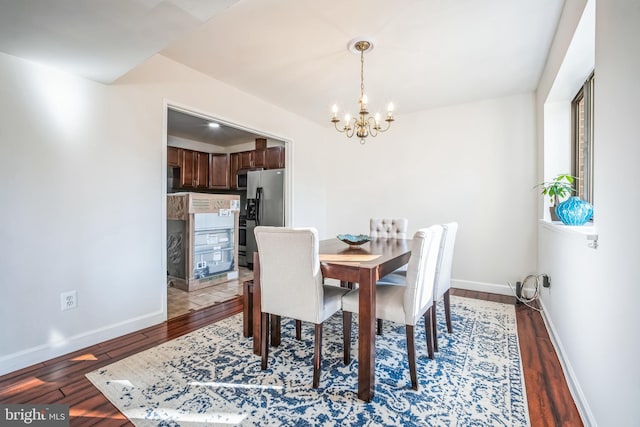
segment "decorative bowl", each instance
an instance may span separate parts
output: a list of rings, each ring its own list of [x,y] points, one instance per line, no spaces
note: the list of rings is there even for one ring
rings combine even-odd
[[[336,237],[343,242],[348,244],[352,246],[358,246],[370,241],[370,236],[361,234],[360,235],[344,234],[340,234]]]

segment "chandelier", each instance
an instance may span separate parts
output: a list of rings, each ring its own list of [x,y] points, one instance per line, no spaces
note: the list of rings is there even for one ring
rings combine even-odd
[[[389,103],[387,110],[387,114],[384,120],[387,125],[383,128],[380,121],[381,118],[378,112],[372,117],[367,110],[367,105],[368,99],[364,92],[364,53],[374,48],[372,42],[364,40],[357,40],[349,43],[350,50],[354,49],[355,51],[360,52],[360,63],[361,67],[360,78],[361,83],[360,88],[359,111],[356,117],[352,117],[347,113],[344,118],[345,125],[341,128],[337,125],[342,121],[337,117],[338,109],[337,105],[333,105],[332,110],[333,114],[331,121],[334,125],[337,131],[344,133],[350,138],[354,136],[360,138],[360,143],[364,144],[368,136],[376,137],[378,133],[387,131],[394,120],[393,113],[393,104]]]

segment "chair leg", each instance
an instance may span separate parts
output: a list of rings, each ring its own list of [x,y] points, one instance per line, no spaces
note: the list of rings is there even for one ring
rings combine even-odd
[[[383,320],[381,319],[377,319],[377,335],[383,335],[382,331],[383,327]]]
[[[261,315],[261,324],[262,322],[261,331],[261,369],[263,370],[267,369],[268,351],[269,346],[268,342],[269,334],[269,314],[262,312]]]
[[[415,353],[414,330],[414,326],[410,325],[405,325],[406,333],[407,347],[409,368],[412,387],[413,390],[418,390],[417,372],[416,367]]]
[[[313,385],[313,388],[319,388],[320,373],[321,363],[322,355],[321,357],[322,345],[322,324],[315,324],[315,334],[314,357]]]
[[[433,360],[434,358],[433,335],[433,326],[431,320],[432,319],[431,312],[432,308],[430,307],[423,315],[425,326],[425,331],[428,353],[428,357]]]
[[[438,341],[437,334],[438,330],[437,325],[437,318],[436,311],[437,301],[434,300],[431,310],[432,333],[433,341],[433,348],[436,353],[438,350]]]
[[[343,311],[343,344],[344,364],[347,365],[350,363],[350,354],[351,336],[352,314],[351,312]]]
[[[271,345],[274,347],[278,347],[281,342],[281,316],[277,315],[271,315],[271,331],[270,329],[271,337]]]
[[[447,329],[448,333],[452,333],[452,326],[450,308],[450,297],[449,288],[444,294],[444,300],[445,314],[447,326]]]
[[[301,340],[301,321],[299,320],[295,320],[296,337],[295,335],[296,340]]]

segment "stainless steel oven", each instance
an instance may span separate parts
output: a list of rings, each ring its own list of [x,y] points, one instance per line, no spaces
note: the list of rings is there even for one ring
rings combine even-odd
[[[248,263],[246,257],[246,234],[247,230],[246,223],[246,215],[240,215],[239,219],[238,240],[238,265],[243,267],[247,267]]]

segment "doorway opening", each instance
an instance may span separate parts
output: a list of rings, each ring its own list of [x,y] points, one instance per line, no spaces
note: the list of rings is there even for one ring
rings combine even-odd
[[[272,175],[271,171],[279,170],[282,174],[282,223],[265,225],[288,225],[292,223],[291,177],[292,167],[292,143],[287,139],[225,121],[204,113],[171,103],[165,103],[165,115],[163,173],[167,178],[163,193],[163,235],[167,237],[163,242],[164,265],[167,269],[167,292],[166,296],[167,318],[171,318],[234,299],[242,297],[244,281],[253,279],[252,254],[248,253],[253,222],[248,218],[247,205],[253,206],[256,198],[249,192],[253,189],[244,185],[247,179],[255,181],[257,174]],[[175,278],[169,274],[176,262],[186,264],[184,281],[189,279],[188,257],[175,254],[189,254],[189,246],[195,239],[188,237],[189,227],[182,227],[184,236],[178,240],[168,235],[167,230],[175,231],[175,227],[167,227],[168,222],[167,199],[186,193],[204,193],[213,196],[237,198],[239,203],[231,214],[237,216],[237,226],[232,234],[237,249],[233,257],[232,267],[227,278],[217,279],[220,283],[200,285],[190,291],[181,286],[176,286]]]

